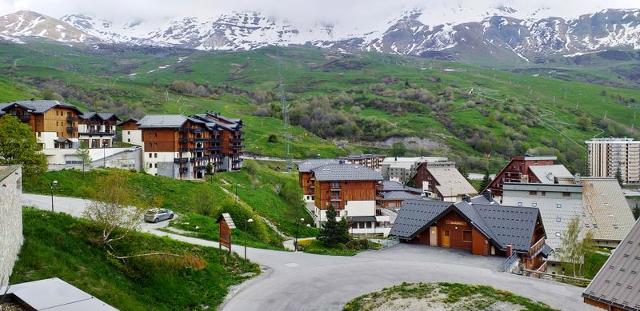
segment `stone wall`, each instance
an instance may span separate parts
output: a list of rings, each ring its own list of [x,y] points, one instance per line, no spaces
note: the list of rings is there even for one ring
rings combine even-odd
[[[22,208],[20,205],[20,199],[22,191],[22,172],[20,166],[14,166],[4,167],[0,166],[0,287],[7,285],[15,262],[23,242],[22,225]]]

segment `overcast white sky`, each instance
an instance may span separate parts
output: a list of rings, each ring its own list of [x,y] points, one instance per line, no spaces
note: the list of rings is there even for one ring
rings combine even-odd
[[[339,24],[361,25],[391,18],[406,10],[421,8],[427,11],[423,20],[430,24],[480,16],[488,10],[502,5],[516,8],[523,14],[546,8],[541,15],[550,16],[572,17],[606,8],[640,8],[640,0],[312,0],[138,0],[0,0],[0,16],[20,10],[32,10],[55,17],[59,17],[72,13],[83,13],[113,20],[128,21],[139,19],[150,21],[157,21],[178,16],[212,17],[221,12],[236,10],[256,10],[268,15],[295,21],[321,21]]]

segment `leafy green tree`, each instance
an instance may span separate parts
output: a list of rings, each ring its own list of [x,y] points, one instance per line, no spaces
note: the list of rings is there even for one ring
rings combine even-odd
[[[480,191],[484,189],[489,186],[489,185],[491,181],[488,169],[486,172],[485,170],[485,174],[481,183],[480,184]]]
[[[339,223],[336,219],[337,213],[333,206],[329,206],[326,212],[326,221],[322,225],[318,239],[320,241],[326,246],[333,247],[341,243],[347,243],[350,239],[348,231],[348,225],[344,217]]]
[[[89,163],[90,163],[91,159],[89,152],[88,143],[85,141],[81,141],[79,147],[76,151],[76,156],[81,160],[82,164],[82,171],[85,172],[85,165]]]
[[[21,122],[16,118],[10,115],[6,115],[0,118],[0,164],[13,165],[18,164],[22,165],[25,176],[36,176],[46,171],[47,167],[46,157],[40,151],[34,133],[29,126]]]
[[[582,275],[582,268],[584,264],[584,257],[595,248],[593,240],[593,234],[591,231],[587,231],[581,238],[580,233],[580,219],[576,217],[570,221],[561,237],[561,245],[558,254],[562,265],[565,270],[571,271],[574,277]]]
[[[586,131],[590,129],[591,127],[592,122],[591,118],[587,115],[583,115],[579,117],[578,117],[576,121],[579,128]]]
[[[403,142],[401,141],[399,141],[392,144],[391,153],[392,156],[395,157],[403,156],[406,154],[407,150],[407,149]]]
[[[621,171],[619,167],[618,167],[615,174],[615,177],[621,187],[623,185],[623,181]]]

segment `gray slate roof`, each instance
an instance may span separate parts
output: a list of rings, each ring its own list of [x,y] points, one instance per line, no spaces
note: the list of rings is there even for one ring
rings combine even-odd
[[[514,251],[525,252],[529,250],[536,223],[540,212],[535,208],[501,206],[494,201],[489,201],[483,196],[476,196],[469,202],[462,201],[454,204],[438,201],[420,201],[410,200],[404,201],[390,234],[402,238],[411,239],[450,211],[456,211],[480,231],[500,249],[505,249],[508,244],[513,246]]]
[[[429,224],[444,211],[448,209],[451,204],[450,202],[427,200],[405,200],[403,203],[398,215],[392,228],[389,234],[397,237],[410,239],[414,237],[419,233],[426,229]]]
[[[390,191],[382,193],[382,198],[385,200],[418,200],[422,198],[420,195],[413,194],[405,191]]]
[[[640,222],[636,222],[632,229],[619,245],[615,251],[605,263],[585,290],[583,296],[617,306],[624,309],[631,310],[636,310],[640,309],[640,295],[637,294],[640,287]]]
[[[77,107],[70,104],[63,103],[56,100],[29,100],[27,101],[17,101],[6,103],[0,104],[0,109],[4,109],[14,104],[20,105],[30,110],[34,113],[43,113],[57,106],[59,107],[63,107],[77,110],[80,114],[81,112]]]
[[[83,119],[89,119],[95,116],[96,116],[103,120],[107,120],[113,118],[114,116],[117,120],[121,120],[113,113],[101,113],[91,112],[87,112],[78,116]]]
[[[401,191],[412,192],[418,194],[423,192],[423,190],[421,189],[407,186],[395,181],[385,180],[382,183],[382,190],[383,192],[396,191]]]
[[[180,128],[187,120],[187,118],[181,115],[147,115],[139,121],[140,128]]]
[[[303,173],[306,172],[311,172],[312,170],[325,165],[332,164],[338,164],[340,160],[332,159],[310,159],[298,164],[298,168],[299,172]]]
[[[312,170],[317,181],[379,181],[383,180],[381,173],[373,170],[361,165],[343,164],[331,164],[319,167]]]

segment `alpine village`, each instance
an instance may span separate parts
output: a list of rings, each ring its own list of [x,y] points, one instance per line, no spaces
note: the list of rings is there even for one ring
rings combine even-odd
[[[414,1],[328,2],[327,7],[298,1],[225,3],[229,10],[191,0],[178,4],[139,0],[102,5],[78,1],[0,1],[0,156],[0,311],[35,310],[565,310],[640,310],[640,181],[640,8],[636,2],[567,1],[570,10],[549,1],[459,2]]]

